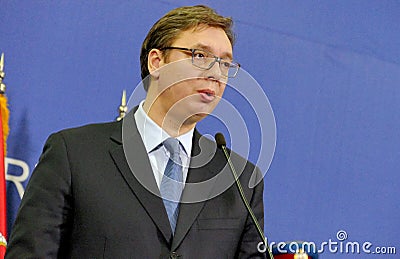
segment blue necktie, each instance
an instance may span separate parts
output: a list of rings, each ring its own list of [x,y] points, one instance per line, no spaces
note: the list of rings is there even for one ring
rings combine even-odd
[[[167,138],[163,143],[163,144],[170,154],[170,157],[166,166],[160,187],[160,192],[163,199],[164,205],[166,209],[170,223],[173,234],[174,233],[179,212],[179,203],[183,188],[183,182],[182,167],[180,155],[179,140],[172,138]]]

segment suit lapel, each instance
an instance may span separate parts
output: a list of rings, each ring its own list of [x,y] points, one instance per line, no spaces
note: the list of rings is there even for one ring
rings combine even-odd
[[[122,125],[122,133],[120,127],[111,137],[113,140],[122,144],[116,148],[110,151],[112,157],[120,172],[127,183],[146,211],[165,238],[168,243],[170,242],[172,234],[167,214],[156,183],[148,156],[141,138],[136,126],[134,115],[135,110],[133,110],[125,116]]]
[[[201,135],[195,130],[193,140],[192,157],[185,187],[182,195],[179,215],[171,249],[173,251],[177,249],[177,248],[183,240],[203,208],[208,196],[211,192],[214,185],[214,180],[211,178],[218,173],[219,165],[212,159],[215,153],[215,145],[210,140],[205,140],[202,142],[201,149],[199,143]],[[199,161],[206,161],[203,166],[194,165],[194,160]],[[194,186],[193,183],[203,183],[208,180],[208,184],[202,184],[199,186]],[[199,199],[200,197],[200,201],[196,201]]]

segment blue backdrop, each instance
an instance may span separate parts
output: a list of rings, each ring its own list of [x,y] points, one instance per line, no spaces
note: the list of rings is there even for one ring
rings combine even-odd
[[[337,231],[345,231],[348,237],[342,242],[372,243],[371,250],[379,246],[400,248],[399,240],[400,182],[399,166],[400,156],[400,15],[400,1],[357,1],[353,0],[323,1],[215,1],[201,1],[233,18],[238,39],[234,50],[236,59],[262,86],[270,101],[275,115],[277,130],[276,152],[270,168],[265,177],[265,230],[270,242],[297,240],[313,241],[319,246],[324,242],[339,241]],[[129,96],[140,81],[139,54],[142,41],[153,23],[170,9],[183,5],[194,5],[196,1],[22,1],[0,0],[0,52],[4,52],[7,92],[11,114],[10,121],[11,132],[8,142],[7,175],[8,215],[12,222],[21,195],[48,135],[61,129],[89,123],[115,120],[122,90],[126,88]],[[321,258],[349,258],[345,252],[330,252],[326,246]],[[250,154],[250,160],[255,161],[260,148],[257,144]],[[203,122],[199,128],[204,132],[216,133]],[[251,136],[250,143],[259,143],[258,135]],[[349,255],[353,258],[365,258],[361,250],[359,255]]]

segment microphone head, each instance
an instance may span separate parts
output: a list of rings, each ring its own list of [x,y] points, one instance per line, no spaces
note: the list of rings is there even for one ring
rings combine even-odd
[[[226,141],[224,135],[221,133],[219,132],[215,134],[215,140],[217,144],[218,147],[226,146]]]

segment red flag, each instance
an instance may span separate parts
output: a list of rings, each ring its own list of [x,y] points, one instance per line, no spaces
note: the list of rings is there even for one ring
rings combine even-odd
[[[6,239],[7,235],[7,221],[6,198],[5,164],[6,146],[6,140],[9,132],[8,123],[9,115],[9,111],[7,105],[7,99],[4,93],[5,89],[5,86],[2,82],[4,75],[3,69],[4,65],[4,55],[2,53],[0,63],[0,259],[3,259],[5,254],[7,243]]]
[[[6,246],[7,224],[6,201],[6,192],[5,173],[4,160],[5,156],[4,147],[4,141],[0,141],[0,259],[3,259],[5,254]],[[3,127],[2,114],[3,106],[1,101],[0,116],[0,134],[2,140],[3,136]],[[4,96],[0,96],[1,99],[5,98]]]

